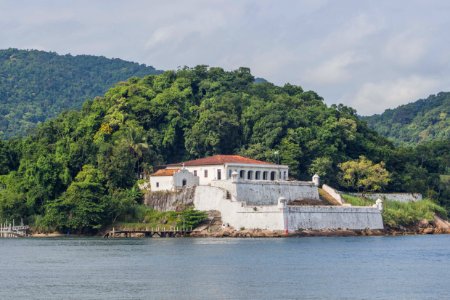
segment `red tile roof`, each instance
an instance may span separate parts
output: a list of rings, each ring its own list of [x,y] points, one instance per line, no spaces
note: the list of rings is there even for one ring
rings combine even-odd
[[[258,164],[263,165],[261,164],[270,165],[274,163],[251,159],[237,155],[215,155],[209,157],[193,160],[188,161],[184,162],[185,166],[189,166],[212,165],[222,165],[226,163],[251,164]],[[169,165],[167,166],[171,167],[178,166],[182,166],[183,163],[178,163]]]
[[[173,176],[177,171],[178,173],[179,169],[161,169],[156,172],[150,175],[151,176]]]

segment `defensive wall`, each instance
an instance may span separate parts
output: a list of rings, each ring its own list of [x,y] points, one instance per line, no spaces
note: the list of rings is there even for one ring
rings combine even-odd
[[[191,188],[185,188],[176,192],[159,192],[147,193],[145,197],[145,204],[159,210],[174,210],[184,205],[193,204],[196,209],[205,211],[216,210],[221,213],[222,222],[235,228],[281,230],[295,231],[299,229],[383,229],[381,212],[377,207],[337,206],[296,206],[286,205],[289,201],[302,199],[319,200],[318,189],[312,182],[297,182],[229,181],[213,181],[210,185],[202,185]],[[283,197],[284,201],[278,201]]]
[[[422,194],[418,193],[364,193],[366,194],[360,193],[350,193],[348,194],[353,195],[359,197],[364,197],[372,200],[376,200],[378,199],[394,201],[403,202],[413,202],[422,200]]]
[[[299,229],[382,229],[383,227],[381,212],[377,208],[371,207],[353,207],[331,206],[287,206],[278,204],[276,205],[250,205],[246,203],[227,198],[227,190],[219,187],[207,186],[198,186],[195,191],[194,202],[196,209],[201,210],[216,210],[221,212],[223,224],[227,224],[235,228],[281,230],[285,230],[287,225],[288,231],[295,231]]]
[[[304,199],[315,200],[319,200],[319,195],[317,187],[312,182],[292,181],[265,181],[245,180],[223,181],[211,181],[211,187],[218,187],[228,191],[230,200],[243,202],[249,205],[277,205],[279,197],[284,197],[288,201]]]

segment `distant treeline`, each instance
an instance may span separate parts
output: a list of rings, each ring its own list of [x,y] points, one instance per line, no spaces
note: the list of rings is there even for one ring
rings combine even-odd
[[[414,145],[418,143],[439,140],[450,142],[450,92],[441,92],[436,95],[431,95],[426,99],[422,99],[410,104],[403,105],[394,109],[389,109],[380,115],[375,115],[368,117],[362,117],[363,120],[367,121],[369,126],[380,134],[391,139],[397,144],[407,144]]]
[[[34,128],[37,124],[57,115],[64,110],[81,108],[83,102],[87,99],[102,95],[116,83],[134,76],[142,76],[161,73],[152,67],[116,59],[85,55],[74,56],[70,55],[59,55],[55,53],[33,50],[6,49],[8,50],[0,50],[0,136],[10,137],[24,134]]]

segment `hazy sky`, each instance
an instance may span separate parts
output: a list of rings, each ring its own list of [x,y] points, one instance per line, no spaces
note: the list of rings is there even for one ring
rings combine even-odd
[[[343,103],[357,109],[359,114],[373,114],[442,91],[450,91],[450,1],[379,0],[375,1],[331,1],[266,1],[262,0],[246,1],[205,1],[95,0],[0,0],[0,48],[39,49],[61,53],[104,55],[151,65],[159,69],[175,69],[179,66],[203,64],[222,67],[228,70],[243,66],[250,67],[254,75],[278,84],[291,83],[316,91],[329,103]]]

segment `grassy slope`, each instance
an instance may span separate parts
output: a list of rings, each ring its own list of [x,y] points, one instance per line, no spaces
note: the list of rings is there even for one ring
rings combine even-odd
[[[446,210],[429,199],[423,199],[425,200],[414,202],[408,202],[386,201],[384,202],[383,221],[386,226],[393,228],[401,226],[407,227],[417,225],[418,222],[425,219],[431,222],[434,218],[434,214],[438,214],[440,216],[446,216]],[[374,205],[375,201],[367,199],[344,194],[342,195],[346,202],[356,206],[365,206]]]

